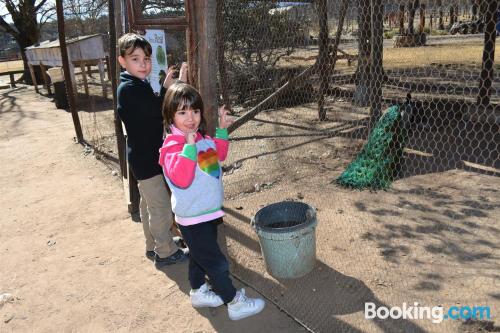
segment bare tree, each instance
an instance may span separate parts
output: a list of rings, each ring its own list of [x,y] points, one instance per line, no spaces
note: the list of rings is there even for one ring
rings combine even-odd
[[[141,12],[146,14],[148,17],[163,16],[167,15],[168,16],[174,16],[179,15],[184,13],[185,0],[140,0],[140,6]]]
[[[55,14],[55,7],[51,4],[47,3],[47,0],[18,0],[0,0],[0,4],[9,12],[0,16],[0,27],[14,38],[20,49],[24,67],[24,77],[27,82],[31,84],[31,79],[24,49],[38,42],[40,35],[40,30],[42,25]],[[11,20],[12,23],[6,22]]]
[[[72,23],[75,25],[73,35],[85,35],[97,32],[97,29],[99,25],[99,18],[107,13],[107,0],[64,0],[64,7],[67,14],[67,25]]]

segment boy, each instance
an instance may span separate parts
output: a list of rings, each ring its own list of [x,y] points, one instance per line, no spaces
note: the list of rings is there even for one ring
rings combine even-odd
[[[159,153],[163,140],[163,121],[161,111],[161,103],[166,89],[162,89],[161,96],[157,96],[146,79],[152,70],[151,58],[152,48],[148,41],[142,36],[132,33],[127,33],[118,40],[120,54],[118,58],[120,65],[127,71],[120,74],[120,84],[117,90],[117,111],[126,128],[128,137],[127,150],[128,161],[132,172],[137,180],[140,194],[140,212],[146,243],[146,257],[154,261],[157,268],[185,261],[187,257],[186,253],[175,245],[170,229],[173,223],[169,196],[160,165],[158,164]],[[172,71],[169,71],[163,86],[172,84]]]

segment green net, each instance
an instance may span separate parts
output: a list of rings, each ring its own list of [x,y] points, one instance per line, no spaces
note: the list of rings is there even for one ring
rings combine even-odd
[[[394,105],[388,109],[376,124],[369,136],[367,142],[361,151],[336,181],[341,186],[357,189],[387,189],[391,184],[403,159],[403,150],[407,140],[407,131],[403,123],[399,105]]]

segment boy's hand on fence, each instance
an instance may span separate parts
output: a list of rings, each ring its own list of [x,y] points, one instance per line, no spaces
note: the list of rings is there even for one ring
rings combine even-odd
[[[188,144],[195,144],[196,132],[197,131],[195,131],[191,132],[185,133],[185,137],[187,145]]]
[[[163,83],[163,87],[166,89],[168,89],[175,81],[174,74],[175,76],[176,71],[175,66],[170,66],[167,71],[167,73],[165,79]]]
[[[229,111],[226,107],[225,105],[224,105],[220,107],[218,111],[219,119],[219,128],[223,129],[225,128],[227,128],[235,121],[229,117],[228,116]]]
[[[188,77],[188,64],[185,62],[184,61],[181,65],[179,73],[179,80],[185,83],[187,83]]]

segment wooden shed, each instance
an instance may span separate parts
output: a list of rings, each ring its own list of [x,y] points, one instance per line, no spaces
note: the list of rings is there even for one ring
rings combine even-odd
[[[104,74],[105,68],[104,64],[107,60],[108,54],[105,48],[104,36],[100,34],[93,34],[95,35],[81,36],[66,41],[67,46],[71,77],[73,86],[76,88],[75,74],[75,67],[80,67],[86,94],[89,94],[86,74],[85,70],[86,66],[96,65],[98,66],[100,78],[103,89],[103,96],[106,96],[106,85],[104,81]],[[54,40],[27,47],[25,51],[30,71],[36,90],[38,91],[36,79],[34,73],[33,66],[40,66],[45,83],[50,92],[46,72],[46,67],[62,67],[62,61],[59,40]]]

